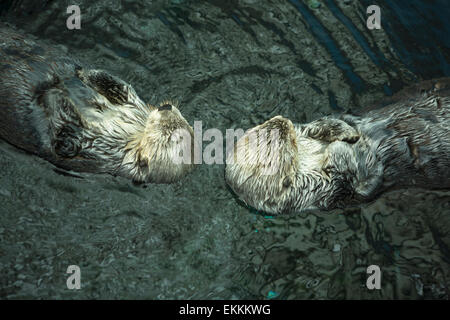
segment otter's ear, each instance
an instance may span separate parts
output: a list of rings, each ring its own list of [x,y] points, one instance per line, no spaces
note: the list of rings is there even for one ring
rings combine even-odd
[[[355,128],[354,128],[342,120],[329,118],[322,118],[305,125],[304,130],[305,135],[311,138],[328,142],[341,141],[350,143],[354,143],[358,141],[359,135]]]
[[[126,83],[120,79],[102,70],[91,70],[77,69],[76,72],[77,76],[85,83],[94,89],[108,99],[111,103],[120,105],[125,104],[128,100],[128,96],[131,86]]]

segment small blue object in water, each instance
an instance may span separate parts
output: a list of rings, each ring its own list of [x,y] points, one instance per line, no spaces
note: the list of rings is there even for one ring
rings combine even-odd
[[[278,297],[279,294],[273,291],[269,291],[267,295],[267,299],[272,299]]]
[[[308,2],[308,6],[312,9],[316,9],[320,7],[321,5],[321,3],[319,1],[315,0],[309,0]]]

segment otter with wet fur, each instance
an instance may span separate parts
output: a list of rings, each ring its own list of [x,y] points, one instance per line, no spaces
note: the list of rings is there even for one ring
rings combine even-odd
[[[107,173],[126,177],[138,182],[171,183],[181,178],[192,169],[192,164],[173,161],[173,156],[185,150],[192,150],[193,131],[176,106],[169,102],[164,102],[158,107],[147,105],[138,96],[131,86],[118,78],[103,71],[84,68],[80,62],[69,56],[63,51],[25,36],[10,27],[0,27],[0,137],[15,146],[39,156],[64,169],[82,172]],[[184,131],[189,138],[184,140],[183,135],[173,135],[176,130]]]
[[[450,188],[450,78],[422,82],[403,90],[377,107],[368,108],[368,112],[363,115],[345,115],[322,118],[308,124],[293,124],[290,120],[278,116],[248,131],[237,143],[233,152],[227,156],[226,180],[234,192],[247,204],[259,210],[275,214],[304,211],[310,209],[328,210],[370,202],[384,192],[395,189],[413,187],[433,190]],[[267,138],[266,128],[278,131],[277,139]]]

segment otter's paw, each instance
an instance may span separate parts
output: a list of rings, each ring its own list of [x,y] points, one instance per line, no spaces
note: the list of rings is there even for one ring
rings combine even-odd
[[[120,79],[102,70],[91,70],[77,69],[76,72],[78,77],[85,83],[94,89],[108,99],[111,103],[120,105],[124,104],[128,101],[128,97],[131,87],[126,83]]]
[[[68,129],[69,130],[64,130],[58,133],[54,142],[54,150],[56,154],[60,157],[67,158],[72,158],[78,155],[81,149],[81,143],[77,136],[72,130]]]
[[[59,89],[49,89],[40,99],[41,107],[43,107],[48,117],[50,128],[54,135],[52,140],[53,150],[59,157],[70,158],[75,157],[81,149],[81,142],[80,137],[83,130],[88,126],[76,107],[70,99],[66,97],[64,92]]]
[[[357,131],[347,123],[343,121],[338,119],[333,119],[323,118],[312,122],[306,125],[305,130],[306,135],[311,138],[328,142],[343,141],[349,143],[356,143],[359,139],[359,135]]]

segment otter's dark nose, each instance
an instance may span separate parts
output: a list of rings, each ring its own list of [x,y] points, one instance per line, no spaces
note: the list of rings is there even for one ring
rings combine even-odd
[[[172,105],[168,104],[164,104],[164,105],[158,107],[158,111],[162,111],[166,110],[171,111],[172,109]]]

